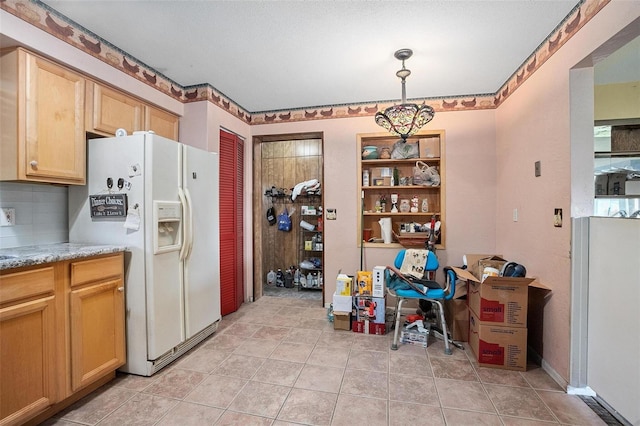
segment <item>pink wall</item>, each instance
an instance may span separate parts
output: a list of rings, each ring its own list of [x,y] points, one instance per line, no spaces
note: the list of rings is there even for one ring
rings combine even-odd
[[[446,181],[446,204],[447,249],[438,252],[442,265],[460,265],[464,253],[493,252],[495,248],[495,208],[496,192],[495,119],[493,110],[437,113],[433,121],[427,125],[426,129],[445,129]],[[279,124],[251,126],[253,135],[266,135],[305,132],[324,132],[324,208],[337,208],[337,221],[325,221],[325,294],[329,297],[335,290],[335,277],[340,269],[344,273],[354,274],[360,267],[360,253],[357,230],[360,213],[360,199],[357,190],[357,161],[361,155],[356,146],[356,134],[381,132],[381,128],[375,124],[373,117],[361,117]],[[364,258],[364,268],[370,269],[377,265],[391,264],[398,249],[366,248]]]
[[[566,382],[569,378],[570,345],[571,235],[570,215],[572,202],[581,203],[585,200],[571,200],[571,167],[586,167],[571,164],[570,70],[639,15],[640,3],[621,1],[608,4],[501,105],[496,112],[497,187],[496,250],[512,260],[525,263],[529,274],[553,289],[544,308],[544,325],[541,348],[536,348],[547,364]],[[553,227],[554,208],[563,208],[564,222],[561,228]],[[540,160],[542,176],[534,177],[534,162]],[[518,208],[518,223],[512,220],[513,208]],[[584,141],[593,151],[593,141],[589,139]]]

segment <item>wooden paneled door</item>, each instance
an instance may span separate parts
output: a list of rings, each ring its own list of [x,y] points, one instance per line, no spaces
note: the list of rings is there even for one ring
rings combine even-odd
[[[221,312],[223,316],[236,311],[243,302],[245,293],[243,276],[244,268],[243,254],[244,250],[243,242],[244,238],[243,234],[244,212],[243,208],[244,178],[244,141],[236,135],[220,130],[220,259]]]

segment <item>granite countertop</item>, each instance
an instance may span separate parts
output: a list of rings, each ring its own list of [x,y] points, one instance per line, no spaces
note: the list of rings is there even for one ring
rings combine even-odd
[[[0,249],[0,270],[36,265],[60,261],[120,252],[125,251],[128,247],[119,245],[103,245],[72,243],[58,243],[56,244],[16,247],[14,248]]]

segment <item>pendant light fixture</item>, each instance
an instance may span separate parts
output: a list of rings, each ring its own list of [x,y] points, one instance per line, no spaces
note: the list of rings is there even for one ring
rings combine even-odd
[[[394,53],[395,58],[402,61],[402,68],[395,73],[401,79],[402,91],[402,104],[386,108],[384,112],[380,111],[376,113],[375,118],[376,123],[390,132],[401,137],[405,143],[407,138],[415,133],[423,126],[433,119],[434,113],[433,108],[425,104],[419,105],[412,103],[407,103],[406,96],[405,80],[411,74],[410,70],[406,69],[404,61],[412,56],[413,53],[411,49],[400,49]]]

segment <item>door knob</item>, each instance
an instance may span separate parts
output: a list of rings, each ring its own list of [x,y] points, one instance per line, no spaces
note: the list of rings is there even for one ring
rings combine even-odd
[[[31,167],[33,168],[37,168],[38,162],[36,160],[32,160],[30,163]]]
[[[120,292],[123,292],[124,291],[124,287],[119,287],[116,289]]]

